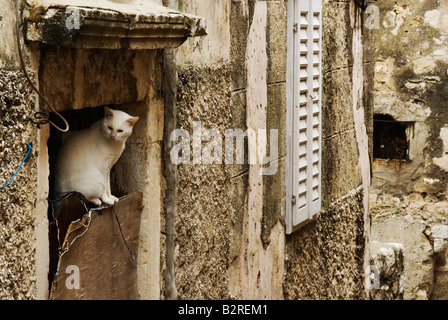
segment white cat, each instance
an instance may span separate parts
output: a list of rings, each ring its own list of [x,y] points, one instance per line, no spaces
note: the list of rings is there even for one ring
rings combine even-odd
[[[134,125],[137,121],[139,117],[133,117],[124,112],[110,109],[105,106],[104,111],[105,115],[103,119],[92,124],[89,128],[80,131],[67,138],[62,145],[58,154],[56,162],[55,175],[55,190],[57,194],[75,191],[84,195],[88,201],[96,205],[105,204],[112,205],[119,200],[111,194],[110,183],[110,171],[123,152],[127,138],[131,135]]]

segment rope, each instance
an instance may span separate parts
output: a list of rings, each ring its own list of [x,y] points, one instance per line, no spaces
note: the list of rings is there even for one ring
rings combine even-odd
[[[8,186],[12,183],[15,178],[17,174],[28,157],[32,149],[32,147],[31,143],[27,143],[28,151],[26,155],[22,161],[18,168],[15,172],[13,176],[10,181],[6,184],[2,186],[0,186],[0,189],[2,189]]]
[[[33,83],[26,70],[21,47],[20,40],[20,32],[19,9],[19,4],[20,0],[16,0],[16,32],[18,51],[22,70],[25,76],[33,89],[39,96],[42,100],[49,108],[53,112],[64,122],[65,128],[64,130],[55,124],[50,120],[50,114],[47,112],[37,111],[34,115],[35,120],[31,119],[32,122],[37,125],[39,129],[42,124],[50,123],[54,127],[59,131],[64,132],[69,131],[69,125],[65,118],[59,113],[55,110],[52,107],[39,91]]]
[[[119,229],[124,243],[129,253],[132,260],[135,261],[135,257],[130,249],[126,240],[123,233],[120,222],[116,213],[114,206],[112,206],[112,209],[114,213]]]

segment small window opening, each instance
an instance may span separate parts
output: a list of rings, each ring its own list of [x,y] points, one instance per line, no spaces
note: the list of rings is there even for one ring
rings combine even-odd
[[[409,161],[409,151],[410,139],[412,139],[414,123],[412,122],[402,122],[394,120],[394,118],[388,115],[374,115],[374,152],[373,157],[377,159],[402,160]]]
[[[104,105],[92,108],[88,108],[77,110],[66,110],[59,113],[68,121],[71,130],[67,133],[62,133],[51,126],[50,135],[47,145],[48,147],[50,171],[49,182],[50,198],[54,199],[55,196],[54,191],[54,170],[56,158],[60,147],[64,139],[74,132],[85,129],[95,122],[104,118]],[[122,195],[116,184],[111,179],[111,188],[113,194],[117,193],[120,197]],[[59,119],[53,114],[51,114],[51,118],[55,123],[59,123]],[[112,105],[106,105],[112,109],[120,109],[118,106]]]

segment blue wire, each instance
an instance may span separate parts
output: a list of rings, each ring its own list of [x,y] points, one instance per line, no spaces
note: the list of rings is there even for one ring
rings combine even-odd
[[[28,151],[25,157],[22,161],[20,165],[9,182],[6,184],[2,186],[0,186],[0,189],[2,189],[10,185],[13,181],[19,171],[29,155],[32,149],[31,143],[27,143]]]

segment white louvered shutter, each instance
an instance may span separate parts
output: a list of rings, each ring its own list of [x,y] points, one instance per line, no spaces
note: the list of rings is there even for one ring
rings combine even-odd
[[[291,212],[290,216],[292,225],[287,229],[292,230],[307,222],[312,220],[321,209],[321,84],[322,80],[321,67],[322,30],[321,26],[322,4],[321,0],[295,0],[294,9],[295,17],[293,41],[293,63],[294,69],[293,74],[294,90],[293,94],[294,108],[292,113],[292,147],[290,151],[292,170],[292,186]]]

